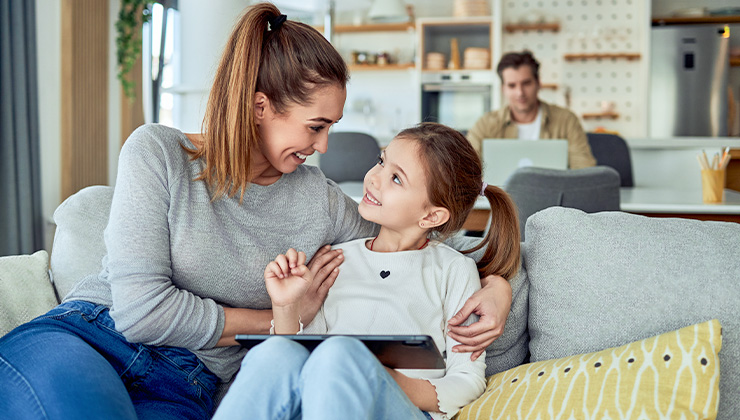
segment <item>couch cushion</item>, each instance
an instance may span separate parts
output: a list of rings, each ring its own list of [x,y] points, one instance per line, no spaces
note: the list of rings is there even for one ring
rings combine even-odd
[[[49,311],[58,303],[48,275],[49,259],[47,252],[42,250],[30,255],[21,255],[0,257],[0,336],[4,335],[15,327]]]
[[[456,420],[507,418],[519,419],[582,418],[607,419],[646,418],[691,418],[712,419],[716,416],[719,396],[718,387],[720,370],[717,354],[722,347],[721,327],[717,319],[618,347],[592,353],[526,364],[488,378],[486,390],[482,396],[461,410]]]
[[[721,366],[719,419],[740,419],[740,317],[738,310],[740,299],[740,224],[679,219],[652,218],[618,212],[587,214],[578,210],[565,208],[550,208],[531,217],[527,224],[527,270],[529,282],[529,325],[531,360],[538,361],[594,351],[623,344],[712,319],[719,319],[724,329],[724,343],[720,358]]]
[[[106,253],[103,237],[103,233],[108,221],[113,191],[113,187],[105,186],[90,186],[79,191],[65,200],[55,211],[53,217],[57,226],[55,232],[50,264],[53,283],[59,297],[63,299],[76,283],[90,274],[99,273],[102,269],[102,260]]]

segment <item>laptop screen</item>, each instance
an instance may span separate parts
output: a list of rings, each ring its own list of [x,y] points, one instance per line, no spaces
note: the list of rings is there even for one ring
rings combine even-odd
[[[563,139],[552,139],[533,141],[527,141],[515,139],[484,139],[482,143],[483,180],[488,184],[503,187],[508,178],[517,168],[529,166],[556,169],[568,169],[568,141]]]

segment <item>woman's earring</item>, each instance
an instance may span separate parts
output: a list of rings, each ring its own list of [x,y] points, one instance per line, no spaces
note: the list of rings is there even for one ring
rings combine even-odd
[[[425,227],[425,224],[424,223],[420,223],[420,227],[423,228]]]

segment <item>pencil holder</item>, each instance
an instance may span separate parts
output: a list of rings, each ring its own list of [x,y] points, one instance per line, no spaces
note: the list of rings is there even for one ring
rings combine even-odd
[[[702,184],[702,189],[703,201],[706,203],[720,203],[724,201],[725,176],[725,172],[724,168],[719,170],[701,170]]]

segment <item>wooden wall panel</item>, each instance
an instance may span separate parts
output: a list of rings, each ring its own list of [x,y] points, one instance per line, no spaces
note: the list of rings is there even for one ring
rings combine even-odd
[[[121,146],[134,130],[145,123],[142,94],[142,73],[140,70],[142,67],[142,60],[140,56],[129,76],[136,86],[135,90],[136,96],[133,100],[125,96],[122,86],[120,89],[121,99]]]
[[[63,200],[85,186],[108,183],[108,60],[109,2],[105,0],[62,0],[61,69],[61,94],[62,98],[61,111],[61,199]]]

